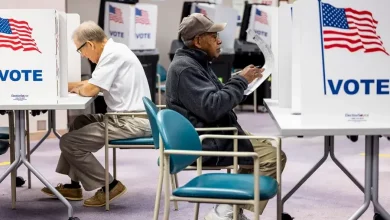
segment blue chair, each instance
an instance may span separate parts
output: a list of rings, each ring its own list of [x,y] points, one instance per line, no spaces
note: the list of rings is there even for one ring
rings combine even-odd
[[[199,207],[199,203],[233,204],[235,219],[238,217],[238,204],[250,204],[254,205],[255,213],[255,220],[259,220],[259,201],[272,199],[278,192],[278,183],[274,178],[266,176],[259,176],[259,162],[258,155],[253,152],[230,152],[208,151],[202,151],[201,141],[207,138],[232,138],[231,135],[204,135],[198,136],[198,133],[189,121],[177,112],[168,109],[160,111],[157,115],[157,125],[164,147],[163,177],[165,188],[165,201],[164,220],[169,220],[169,205],[170,201],[187,201],[196,203],[195,215],[195,219],[198,219]],[[201,156],[228,156],[235,157],[234,164],[234,173],[214,173],[202,174]],[[189,182],[173,191],[171,195],[168,179],[169,175],[176,174],[184,169],[197,160],[197,170],[198,176],[189,181]],[[254,157],[254,174],[236,174],[237,170],[237,157]],[[234,136],[239,139],[264,138],[257,136]]]
[[[165,83],[163,86],[162,83],[163,83],[166,81],[167,73],[166,69],[160,64],[158,64],[157,67],[157,81],[158,99],[158,104],[161,105],[161,93],[166,91],[166,88]]]

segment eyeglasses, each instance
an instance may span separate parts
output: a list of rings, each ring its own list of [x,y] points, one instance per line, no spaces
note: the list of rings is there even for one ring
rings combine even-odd
[[[215,40],[219,39],[219,33],[213,33],[211,34],[210,34]]]
[[[81,51],[80,50],[88,43],[87,42],[83,43],[78,49],[77,47],[77,52],[81,54]]]
[[[199,35],[200,36],[204,36],[209,35],[210,36],[215,40],[221,39],[219,37],[219,33],[217,32],[212,33],[214,32],[207,32]]]

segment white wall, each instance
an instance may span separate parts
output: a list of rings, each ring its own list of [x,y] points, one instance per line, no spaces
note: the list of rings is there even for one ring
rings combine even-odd
[[[80,15],[80,22],[91,20],[97,23],[98,19],[98,15],[100,4],[100,0],[66,0],[66,5],[67,13],[76,13]],[[82,62],[81,73],[84,74],[90,74],[90,65],[87,59],[83,58],[82,57]]]
[[[66,11],[66,0],[0,0],[2,9],[56,9],[62,11]],[[57,129],[67,129],[67,111],[65,110],[63,111],[56,111],[56,121]],[[37,120],[43,120],[47,122],[47,112],[46,114],[34,117],[30,116],[30,132],[37,132]],[[8,116],[0,116],[0,126],[8,126]]]

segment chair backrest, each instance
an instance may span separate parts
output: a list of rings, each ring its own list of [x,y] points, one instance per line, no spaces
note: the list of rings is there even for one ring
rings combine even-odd
[[[160,110],[157,116],[157,123],[160,134],[162,138],[165,150],[183,150],[202,151],[202,146],[198,134],[193,126],[185,117],[178,113],[172,110],[168,109]],[[188,166],[195,162],[198,156],[184,155],[170,155],[170,173],[173,174],[179,172]]]
[[[161,82],[162,82],[166,81],[167,73],[166,69],[160,64],[158,64],[157,67],[157,72],[160,76],[160,78]]]
[[[149,98],[145,97],[142,98],[147,113],[151,127],[154,144],[156,149],[159,149],[159,133],[157,125],[157,115],[158,111],[159,111],[157,107]]]

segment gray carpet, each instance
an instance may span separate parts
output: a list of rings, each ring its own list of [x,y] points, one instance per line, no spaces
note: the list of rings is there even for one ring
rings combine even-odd
[[[82,206],[82,202],[72,202],[76,216],[83,220],[135,220],[152,219],[158,171],[156,160],[158,152],[153,150],[120,150],[118,154],[118,177],[128,188],[127,194],[111,204],[111,211],[107,212],[103,208],[87,208]],[[298,220],[323,220],[327,219],[338,220],[348,219],[361,205],[363,201],[363,195],[329,158],[327,161],[312,178],[307,181],[285,204],[285,210]],[[57,220],[67,220],[67,211],[64,205],[55,199],[48,198],[39,191],[43,186],[37,178],[33,176],[32,189],[27,189],[26,185],[17,189],[17,210],[11,210],[10,181],[8,177],[0,185],[0,219],[17,219],[40,220],[44,219]],[[283,195],[287,193],[323,154],[323,138],[318,137],[300,139],[296,138],[286,138],[283,142],[284,150],[288,157],[287,166],[283,174]],[[340,161],[362,182],[364,171],[364,158],[361,154],[364,150],[364,142],[362,136],[358,142],[353,143],[343,136],[335,137],[336,153]],[[60,182],[67,182],[68,178],[54,172],[59,153],[58,140],[49,139],[32,156],[32,164],[54,185]],[[276,128],[268,114],[238,113],[242,127],[255,134],[272,134],[276,133]],[[380,160],[380,201],[385,208],[390,209],[390,196],[386,187],[390,180],[390,156],[384,155]],[[179,211],[171,211],[171,220],[182,220],[193,219],[193,204],[183,202],[179,204]],[[260,219],[264,220],[275,220],[275,198],[269,204]],[[386,154],[390,154],[390,142],[381,137],[381,154]],[[179,173],[179,183],[184,183],[196,174],[191,171]],[[211,204],[201,204],[201,220],[212,206]],[[371,205],[369,209],[361,219],[367,220],[372,219],[373,209]],[[18,172],[19,176],[27,177],[26,169],[23,165]],[[8,160],[9,154],[0,156],[0,163]],[[103,150],[96,154],[100,161],[103,162]],[[92,196],[94,192],[85,192],[84,198]],[[4,172],[7,166],[0,166],[0,173]],[[160,219],[162,219],[163,213],[161,208]],[[252,216],[247,212],[248,217]]]

